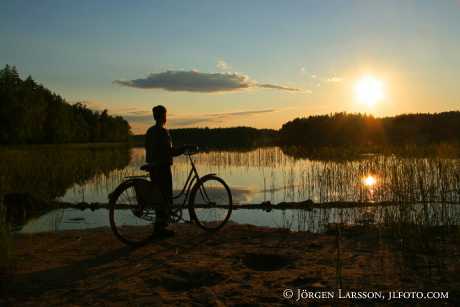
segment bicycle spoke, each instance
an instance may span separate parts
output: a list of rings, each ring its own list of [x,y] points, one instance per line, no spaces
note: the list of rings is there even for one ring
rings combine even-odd
[[[125,243],[130,244],[138,244],[146,241],[153,235],[153,224],[156,218],[155,209],[138,202],[140,198],[136,193],[135,184],[137,183],[133,181],[122,186],[116,190],[115,198],[111,199],[110,218],[112,229],[118,238]],[[143,182],[137,182],[139,184]]]
[[[192,215],[199,225],[206,230],[214,230],[218,229],[224,225],[228,219],[230,215],[232,207],[232,203],[230,190],[223,180],[215,176],[210,176],[197,183],[200,185],[195,188],[191,201],[193,213]]]

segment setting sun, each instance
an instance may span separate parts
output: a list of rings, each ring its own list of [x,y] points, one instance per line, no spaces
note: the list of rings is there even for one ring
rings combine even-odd
[[[372,76],[365,76],[358,80],[355,86],[355,91],[356,99],[360,102],[366,104],[370,107],[374,106],[378,102],[383,100],[384,96],[383,83],[379,80]]]

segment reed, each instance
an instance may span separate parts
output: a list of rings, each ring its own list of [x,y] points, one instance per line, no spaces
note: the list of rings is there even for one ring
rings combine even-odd
[[[6,276],[10,273],[12,265],[12,243],[10,229],[9,225],[6,221],[5,212],[3,204],[3,196],[0,190],[0,290],[3,290],[4,286],[3,282],[7,280]]]

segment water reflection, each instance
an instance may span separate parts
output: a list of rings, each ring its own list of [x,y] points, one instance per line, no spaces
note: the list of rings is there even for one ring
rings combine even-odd
[[[27,193],[43,199],[52,199],[63,196],[68,193],[70,189],[81,189],[88,185],[99,187],[107,183],[101,178],[109,178],[113,170],[123,170],[130,163],[130,149],[126,146],[104,145],[68,145],[50,146],[2,147],[0,151],[0,193]]]
[[[73,191],[80,194],[80,200],[84,200],[87,186],[104,193],[107,191],[101,187],[107,184],[111,173],[115,170],[123,170],[130,162],[130,151],[128,146],[97,144],[99,145],[49,145],[14,147],[1,147],[0,152],[0,195],[9,194],[9,199],[15,199],[13,204],[16,214],[8,216],[7,220],[16,227],[21,225],[26,221],[41,215],[50,210],[31,200],[46,200],[62,197]],[[46,223],[57,223],[54,213]],[[36,204],[33,209],[28,203]]]
[[[213,151],[193,155],[199,174],[218,173],[231,187],[235,203],[256,203],[264,201],[278,202],[312,200],[317,203],[348,201],[362,202],[367,201],[377,202],[388,201],[411,203],[423,202],[423,205],[372,209],[328,209],[273,211],[269,213],[253,210],[236,210],[233,214],[234,221],[259,225],[319,231],[328,223],[334,222],[359,223],[383,223],[406,220],[415,223],[458,224],[458,209],[446,204],[460,202],[460,159],[425,157],[410,158],[393,155],[368,155],[355,159],[328,159],[324,160],[303,158],[289,154],[277,147],[265,147],[246,151]],[[144,148],[86,148],[26,150],[0,153],[5,158],[0,167],[9,175],[10,189],[41,191],[51,198],[55,197],[70,202],[107,202],[107,196],[126,176],[143,175],[139,168],[145,161]],[[189,172],[189,163],[185,157],[180,157],[175,160],[173,167],[174,180],[173,184],[176,192],[183,186]],[[86,221],[91,220],[89,212],[82,215]],[[66,225],[81,224],[76,221],[70,222],[64,219]],[[106,225],[108,218],[104,216],[102,225]],[[445,203],[444,207],[437,202]]]
[[[368,175],[362,179],[363,184],[367,187],[369,188],[373,188],[377,181],[376,177],[372,175]]]

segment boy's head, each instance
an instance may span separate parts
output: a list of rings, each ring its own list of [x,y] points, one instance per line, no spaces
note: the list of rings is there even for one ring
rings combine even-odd
[[[166,122],[166,113],[167,111],[165,107],[161,105],[156,105],[158,106],[153,107],[152,112],[153,112],[153,116],[157,124],[164,125]]]

